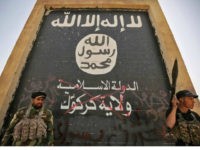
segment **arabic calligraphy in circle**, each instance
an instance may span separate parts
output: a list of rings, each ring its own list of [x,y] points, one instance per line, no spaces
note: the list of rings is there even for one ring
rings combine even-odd
[[[117,44],[115,40],[111,37],[105,34],[90,34],[81,39],[77,45],[75,54],[76,58],[76,62],[79,68],[84,72],[95,75],[105,74],[109,72],[113,69],[116,64],[117,56]]]

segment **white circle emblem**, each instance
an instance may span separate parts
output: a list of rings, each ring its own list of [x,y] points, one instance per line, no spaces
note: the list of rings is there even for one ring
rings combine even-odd
[[[117,45],[115,40],[111,37],[105,34],[89,34],[79,41],[78,45],[77,45],[75,54],[76,58],[76,62],[79,68],[86,73],[96,75],[105,74],[111,71],[114,67],[116,63],[117,55]]]

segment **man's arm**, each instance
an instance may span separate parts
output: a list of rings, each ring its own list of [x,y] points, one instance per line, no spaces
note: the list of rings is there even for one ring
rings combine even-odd
[[[177,106],[179,102],[178,101],[175,97],[174,97],[172,101],[172,108],[166,119],[166,126],[170,128],[171,130],[173,128],[176,122],[176,117],[177,107],[179,106]]]
[[[4,146],[9,145],[7,144],[11,144],[9,142],[11,139],[13,135],[12,136],[14,128],[17,123],[18,123],[20,119],[19,116],[19,112],[16,112],[7,129],[6,130],[6,131],[2,140],[2,141],[1,145]]]
[[[53,115],[51,111],[48,111],[48,118],[46,122],[47,126],[47,145],[49,146],[53,146],[54,141],[53,126]]]

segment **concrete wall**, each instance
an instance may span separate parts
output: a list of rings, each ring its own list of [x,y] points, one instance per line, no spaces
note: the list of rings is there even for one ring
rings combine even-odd
[[[33,46],[37,36],[44,15],[46,10],[52,9],[67,8],[77,8],[79,9],[84,8],[113,9],[115,8],[135,10],[144,10],[148,12],[153,28],[154,26],[156,37],[158,38],[159,46],[165,65],[170,83],[172,85],[172,72],[175,60],[177,59],[178,65],[178,75],[176,87],[176,91],[183,89],[188,89],[195,92],[182,58],[166,20],[160,7],[157,0],[101,0],[89,0],[85,1],[81,0],[38,0],[18,40],[11,54],[4,70],[0,79],[0,98],[0,129],[2,126],[8,109],[16,94],[16,90],[20,82],[20,78],[22,74],[23,68],[25,67],[28,56]],[[196,103],[194,110],[200,113],[199,108],[199,103]]]

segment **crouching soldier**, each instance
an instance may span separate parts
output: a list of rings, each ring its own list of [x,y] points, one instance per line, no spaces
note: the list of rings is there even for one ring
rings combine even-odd
[[[13,118],[10,123],[9,127],[8,127],[2,140],[2,145],[11,145],[11,142],[13,146],[48,146],[53,145],[53,138],[54,140],[53,131],[53,116],[51,111],[45,108],[44,108],[43,104],[46,97],[46,93],[42,92],[35,92],[31,94],[32,99],[31,104],[29,107],[24,107],[19,109],[15,114]]]

